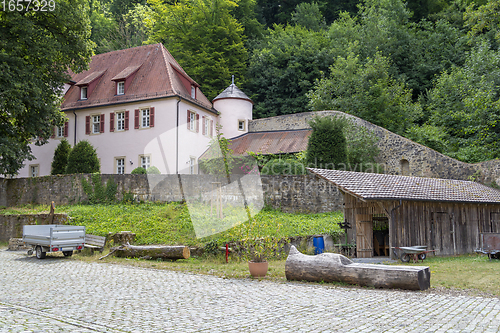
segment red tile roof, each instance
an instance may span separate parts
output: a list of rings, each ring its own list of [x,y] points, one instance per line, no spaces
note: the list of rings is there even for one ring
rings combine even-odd
[[[304,130],[278,131],[266,132],[250,132],[230,140],[230,147],[235,155],[245,155],[249,151],[264,154],[270,154],[293,153],[303,151],[307,149],[308,139],[311,133],[311,129],[306,129]]]
[[[408,200],[431,201],[454,202],[487,203],[500,203],[500,191],[475,182],[468,181],[432,178],[425,178],[395,175],[364,173],[347,171],[308,168],[309,171],[333,183],[345,192],[365,200]]]
[[[66,92],[64,100],[61,106],[62,110],[78,109],[117,103],[145,100],[159,97],[180,96],[214,112],[212,104],[200,90],[198,84],[186,73],[162,44],[153,44],[115,51],[93,56],[88,70],[77,74],[70,72],[71,80],[79,85],[88,84],[104,72],[96,86],[86,100],[80,100],[80,89],[75,84]],[[116,95],[116,83],[112,80],[124,79],[135,73],[135,75],[124,95]],[[196,87],[196,99],[191,99],[191,84]]]

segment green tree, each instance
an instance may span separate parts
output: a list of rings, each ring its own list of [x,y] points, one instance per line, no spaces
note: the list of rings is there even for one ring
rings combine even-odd
[[[71,151],[71,147],[69,143],[66,139],[62,139],[55,150],[53,160],[51,166],[51,175],[66,174],[66,169],[68,162],[68,158]]]
[[[475,35],[485,33],[489,31],[494,32],[495,38],[500,39],[500,0],[490,0],[475,9],[476,4],[475,2],[471,3],[467,8],[464,14],[464,18],[466,26],[470,27],[469,35]]]
[[[491,49],[488,43],[484,42],[472,50],[463,67],[455,67],[439,76],[433,89],[428,92],[426,110],[430,117],[427,124],[442,129],[445,134],[444,139],[447,143],[447,147],[442,152],[463,161],[472,163],[500,157],[500,127],[499,123],[500,117],[500,51]]]
[[[89,20],[84,6],[85,0],[56,0],[54,11],[41,12],[37,11],[0,11],[0,174],[16,174],[26,159],[32,159],[30,144],[43,145],[53,133],[54,126],[62,126],[65,118],[59,107],[64,83],[69,81],[68,68],[75,72],[79,72],[86,68],[92,54],[93,43],[89,40],[90,34]]]
[[[351,54],[347,58],[339,57],[330,70],[330,77],[322,79],[316,84],[314,88],[308,95],[313,110],[336,110],[355,115],[361,118],[399,134],[404,134],[405,130],[413,124],[414,120],[419,118],[422,114],[420,104],[412,102],[411,92],[404,83],[393,78],[389,73],[389,59],[377,53],[374,59],[368,58],[365,64],[361,63],[358,56]]]
[[[244,44],[245,39],[243,26],[233,17],[232,12],[238,3],[228,0],[181,0],[172,4],[165,3],[161,0],[149,0],[154,11],[152,33],[149,42],[160,42],[164,44],[187,73],[200,84],[203,92],[211,99],[217,96],[222,90],[226,88],[231,79],[231,75],[235,75],[237,81],[243,82],[248,54]]]
[[[323,16],[317,3],[316,2],[310,3],[305,3],[305,2],[297,5],[295,10],[292,14],[292,21],[295,25],[299,25],[311,30],[319,31],[325,28],[326,26],[325,20]]]
[[[306,94],[313,86],[315,80],[320,78],[323,71],[328,70],[328,66],[332,64],[332,50],[328,47],[329,43],[325,32],[318,32],[309,30],[301,26],[289,26],[285,27],[275,26],[268,37],[262,42],[260,47],[254,51],[250,60],[248,84],[245,86],[255,104],[254,109],[254,117],[259,118],[307,111],[308,100]]]
[[[86,173],[96,173],[100,172],[100,163],[95,149],[88,141],[84,140],[79,142],[75,145],[70,153],[68,158],[68,162],[66,172],[67,174]]]
[[[309,138],[306,156],[306,162],[308,167],[312,167],[330,169],[335,169],[344,168],[348,162],[347,157],[347,147],[345,135],[341,124],[330,117],[314,117],[309,123],[312,129],[312,132]]]

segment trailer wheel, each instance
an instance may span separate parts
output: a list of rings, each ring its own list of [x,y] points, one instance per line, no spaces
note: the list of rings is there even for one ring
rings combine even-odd
[[[63,251],[63,255],[66,257],[72,256],[73,252],[74,251]]]
[[[28,255],[32,255],[33,253],[33,249],[29,249],[27,253]]]
[[[426,254],[424,253],[422,253],[418,255],[418,259],[422,260],[422,261],[426,259]]]
[[[44,259],[46,257],[46,253],[42,251],[42,247],[41,246],[37,246],[36,249],[36,255],[37,259]]]
[[[409,262],[410,260],[410,255],[406,253],[403,253],[401,256],[401,261],[404,262]]]

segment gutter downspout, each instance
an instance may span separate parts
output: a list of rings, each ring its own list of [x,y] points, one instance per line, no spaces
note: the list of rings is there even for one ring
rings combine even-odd
[[[181,101],[181,97],[179,95],[178,97],[177,106],[177,110],[176,129],[176,174],[180,173],[179,172],[178,168],[179,152],[179,129],[179,105]]]
[[[76,139],[77,129],[77,116],[74,110],[73,109],[74,118],[75,116],[74,132],[74,146],[76,145],[76,141],[77,137]]]

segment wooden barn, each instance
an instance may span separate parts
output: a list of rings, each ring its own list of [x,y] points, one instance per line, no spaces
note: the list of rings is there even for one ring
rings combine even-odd
[[[425,245],[431,250],[436,250],[436,255],[449,255],[471,253],[480,246],[480,234],[486,232],[500,232],[500,191],[475,182],[445,179],[427,178],[321,169],[309,169],[310,172],[335,184],[344,193],[344,211],[345,221],[353,227],[348,234],[350,239],[356,242],[357,257],[368,258],[379,255],[394,257],[392,247]]]

